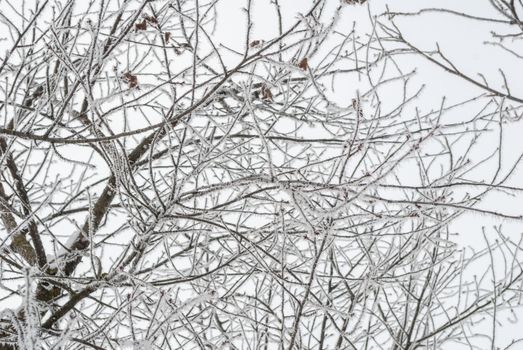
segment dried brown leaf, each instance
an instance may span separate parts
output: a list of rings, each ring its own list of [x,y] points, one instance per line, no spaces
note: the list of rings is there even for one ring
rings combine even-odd
[[[140,24],[140,22],[135,24],[135,29],[136,31],[141,30],[146,30],[147,28],[147,21],[145,18]]]
[[[129,87],[130,88],[134,88],[138,86],[138,81],[137,76],[130,73],[131,72],[127,72],[123,74],[123,78],[127,83]]]
[[[303,70],[307,70],[309,67],[308,62],[308,58],[307,57],[303,58],[298,64],[298,67]]]
[[[273,100],[273,96],[271,91],[264,83],[261,88],[261,96],[262,100],[271,101]]]

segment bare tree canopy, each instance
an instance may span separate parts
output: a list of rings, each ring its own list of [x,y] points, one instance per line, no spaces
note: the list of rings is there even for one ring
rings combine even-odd
[[[0,350],[49,349],[220,349],[250,350],[393,349],[523,349],[523,336],[514,331],[522,327],[523,277],[523,180],[523,121],[523,0],[414,1],[361,0],[0,0]]]

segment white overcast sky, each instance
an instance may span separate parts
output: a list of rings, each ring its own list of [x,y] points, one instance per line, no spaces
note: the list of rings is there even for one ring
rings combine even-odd
[[[493,84],[500,87],[504,84],[498,69],[505,70],[512,93],[523,97],[523,78],[521,60],[486,42],[492,41],[491,30],[507,31],[505,27],[465,19],[448,14],[436,13],[426,13],[421,16],[396,21],[404,31],[407,39],[424,49],[435,49],[437,44],[457,66],[473,76],[480,72]],[[490,16],[494,13],[489,0],[370,0],[364,6],[346,6],[336,25],[347,32],[354,26],[363,38],[370,28],[369,16],[377,16],[384,12],[386,5],[391,11],[414,12],[423,9],[442,7],[476,16]],[[397,59],[406,70],[416,68],[419,75],[412,79],[412,91],[423,84],[425,88],[415,104],[421,111],[437,110],[444,96],[449,103],[458,102],[478,94],[479,90],[471,84],[451,76],[423,59],[405,56]],[[506,234],[513,236],[515,241],[523,232],[521,221],[503,221],[491,217],[466,214],[452,225],[453,230],[460,235],[455,237],[458,244],[479,249],[483,246],[482,226],[489,233],[494,225],[503,225]],[[215,34],[216,41],[228,47],[243,50],[245,43],[246,17],[241,8],[247,3],[242,0],[221,0]],[[277,25],[274,14],[274,7],[270,5],[269,0],[254,0],[254,24],[252,38],[269,40],[277,35]],[[503,146],[509,151],[504,152],[503,164],[510,165],[523,151],[523,123],[518,122],[505,126]],[[498,195],[487,196],[481,207],[501,210],[510,214],[523,214],[523,196]],[[299,12],[304,13],[312,4],[313,0],[280,0],[284,15],[284,28],[295,22]],[[334,91],[336,101],[347,106],[351,103],[350,92],[360,89],[357,81],[346,82],[338,82],[339,86],[347,85],[343,91]],[[499,343],[509,342],[515,332],[521,332],[521,323],[505,322],[503,327],[498,329]],[[479,159],[497,148],[497,136],[481,138],[475,154]],[[470,105],[452,116],[458,119],[477,112],[478,106]],[[523,166],[510,179],[509,184],[523,187]],[[11,40],[2,40],[0,44],[0,53],[2,57]],[[398,96],[392,90],[389,103],[394,104]],[[492,164],[480,173],[488,176],[492,171]],[[339,0],[331,0],[329,4],[332,10],[339,4]],[[523,55],[522,43],[513,43],[514,47],[518,47]],[[234,64],[236,58],[230,55],[228,64]],[[5,10],[5,3],[0,0],[0,11]],[[488,330],[491,325],[489,321],[481,326]],[[8,33],[0,33],[0,38],[8,37]]]

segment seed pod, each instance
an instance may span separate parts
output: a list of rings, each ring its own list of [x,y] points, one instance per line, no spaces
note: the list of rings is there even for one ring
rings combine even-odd
[[[154,25],[158,24],[158,21],[156,17],[152,16],[144,16],[145,20],[151,24],[155,24]]]

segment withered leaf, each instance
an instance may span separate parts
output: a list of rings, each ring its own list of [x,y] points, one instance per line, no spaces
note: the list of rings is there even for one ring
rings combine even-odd
[[[164,38],[165,42],[169,42],[169,41],[171,37],[171,32],[165,32],[164,34]]]
[[[158,24],[158,21],[156,17],[154,16],[146,16],[144,17],[146,21],[152,24]]]
[[[273,96],[271,91],[264,83],[261,88],[261,96],[262,100],[271,101],[273,100]]]
[[[307,70],[309,67],[308,63],[308,59],[309,58],[305,57],[298,63],[298,67],[303,70]]]
[[[147,21],[145,18],[140,24],[140,22],[135,24],[135,29],[136,31],[141,30],[146,30],[147,28]]]
[[[130,73],[131,72],[127,72],[123,74],[123,78],[127,83],[129,87],[130,88],[134,88],[138,86],[138,81],[137,76]]]

